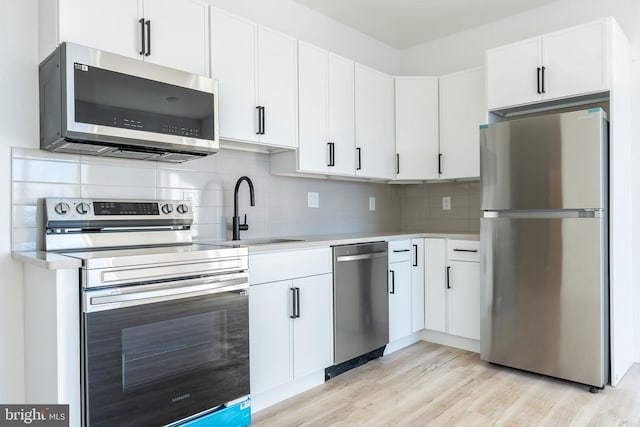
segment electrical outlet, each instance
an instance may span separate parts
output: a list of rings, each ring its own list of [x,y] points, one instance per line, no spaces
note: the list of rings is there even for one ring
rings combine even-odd
[[[375,211],[375,197],[369,197],[369,210],[371,211]]]
[[[310,208],[319,208],[319,192],[308,192],[308,197],[307,206]]]
[[[443,196],[442,199],[442,210],[451,210],[451,197],[449,196]]]

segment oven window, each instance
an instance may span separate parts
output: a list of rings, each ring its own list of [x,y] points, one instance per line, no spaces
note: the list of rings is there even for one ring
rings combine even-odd
[[[74,64],[75,122],[99,125],[210,140],[214,140],[214,94],[116,72],[82,64]]]
[[[133,387],[151,382],[183,372],[195,370],[206,364],[213,366],[224,364],[227,358],[226,343],[226,312],[219,311],[194,315],[176,319],[161,321],[122,329],[122,390],[126,391]]]
[[[221,293],[153,303],[83,314],[83,354],[84,412],[85,424],[89,427],[133,427],[166,425],[245,396],[249,394],[249,362],[248,297],[244,291]]]

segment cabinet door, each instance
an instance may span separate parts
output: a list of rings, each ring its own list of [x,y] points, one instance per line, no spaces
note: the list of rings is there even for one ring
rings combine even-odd
[[[142,58],[140,53],[141,47],[141,30],[138,20],[142,15],[142,8],[136,0],[59,0],[58,4],[59,10],[59,22],[58,26],[60,42],[68,41],[117,54],[135,58]]]
[[[355,144],[354,67],[354,62],[329,52],[328,56],[329,98],[328,112],[329,122],[329,141],[335,144],[334,149],[334,165],[328,169],[330,173],[345,175],[355,175],[355,157],[354,152]]]
[[[488,108],[490,110],[534,102],[542,100],[542,95],[539,91],[537,78],[538,72],[538,67],[541,67],[541,46],[542,40],[539,36],[524,41],[493,49],[487,51],[486,56],[487,86]]]
[[[293,320],[294,364],[294,378],[300,378],[311,373],[319,371],[333,364],[333,307],[332,274],[313,276],[293,280],[293,288],[299,288],[299,316]]]
[[[144,19],[150,21],[150,55],[143,57],[145,61],[202,75],[209,75],[209,41],[208,4],[195,0],[184,0],[177,3],[173,0],[144,0]]]
[[[395,126],[396,138],[396,179],[410,180],[439,179],[438,162],[439,147],[438,138],[438,77],[395,77],[395,90],[396,122]]]
[[[211,75],[219,81],[219,127],[220,137],[224,139],[247,141],[257,141],[257,137],[256,56],[257,30],[256,24],[223,12],[217,9],[211,8]]]
[[[440,77],[439,82],[439,89],[440,148],[442,173],[439,178],[448,179],[453,179],[479,177],[479,126],[487,122],[484,72],[482,68],[478,68]]]
[[[395,177],[394,116],[394,78],[356,63],[355,68],[355,107],[356,151],[360,151],[356,163],[356,175],[362,177],[388,179]]]
[[[328,84],[329,80],[328,57],[327,51],[299,41],[298,48],[299,113],[299,144],[298,157],[300,170],[306,172],[318,172],[325,173],[329,170],[328,129],[328,97],[329,91]]]
[[[607,26],[605,20],[595,22],[545,35],[542,39],[543,47],[543,64],[545,68],[545,99],[551,99],[578,95],[608,90],[607,53]]]
[[[445,277],[446,272],[445,255],[445,239],[425,239],[424,261],[425,269],[425,328],[431,330],[442,332],[446,332],[446,296],[445,292],[446,288]]]
[[[416,332],[425,328],[425,295],[424,291],[425,287],[425,275],[424,252],[424,239],[411,239],[411,303],[412,325],[412,332]]]
[[[258,95],[259,105],[264,107],[264,133],[259,137],[259,141],[267,145],[294,148],[298,147],[297,134],[297,48],[296,39],[263,27],[258,28]]]
[[[448,289],[448,332],[453,335],[479,340],[480,338],[480,272],[479,263],[475,262],[450,261],[448,267],[450,267]]]
[[[411,284],[410,263],[407,261],[389,264],[389,343],[412,334],[411,300],[412,291]]]
[[[291,367],[291,317],[292,303],[291,280],[250,286],[249,294],[250,369],[251,393],[260,393],[293,380],[293,371]]]

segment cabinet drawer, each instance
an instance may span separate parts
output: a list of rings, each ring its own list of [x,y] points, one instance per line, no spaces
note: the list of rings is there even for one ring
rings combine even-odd
[[[410,260],[411,252],[411,247],[410,240],[399,240],[395,241],[388,241],[388,262],[390,263],[401,262]]]
[[[331,249],[327,247],[325,248],[316,248],[269,252],[249,255],[249,285],[286,280],[301,277],[323,274],[332,272],[332,266]]]
[[[448,260],[466,261],[479,262],[479,241],[471,240],[448,240]]]

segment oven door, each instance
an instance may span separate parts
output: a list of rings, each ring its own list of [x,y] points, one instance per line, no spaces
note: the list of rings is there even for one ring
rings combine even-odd
[[[249,394],[248,281],[246,272],[202,278],[83,291],[83,346],[84,418],[86,426],[155,426],[169,424],[198,414]]]

